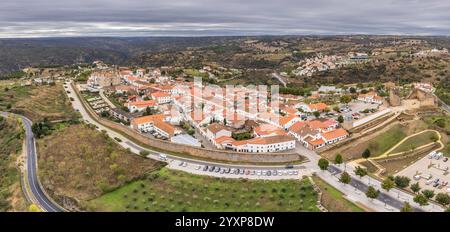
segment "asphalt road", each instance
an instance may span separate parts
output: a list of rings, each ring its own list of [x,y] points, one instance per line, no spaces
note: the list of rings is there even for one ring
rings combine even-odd
[[[29,183],[30,191],[34,198],[42,209],[47,212],[63,212],[64,210],[50,200],[46,195],[41,187],[39,183],[37,172],[37,155],[35,143],[34,135],[31,128],[32,122],[27,118],[20,115],[16,115],[22,119],[25,129],[25,136],[27,160],[26,164],[27,166],[27,175],[26,177]],[[5,116],[8,114],[3,112],[0,115]]]
[[[385,202],[386,204],[399,210],[403,208],[404,202],[387,194],[381,191],[377,199],[382,202]],[[350,182],[349,184],[356,189],[362,192],[367,192],[368,186],[369,185],[356,178],[352,177]],[[333,165],[328,166],[328,171],[332,173],[334,175],[342,173],[342,171],[338,168]],[[421,209],[416,207],[413,207],[414,211],[419,212],[423,212],[425,211]]]

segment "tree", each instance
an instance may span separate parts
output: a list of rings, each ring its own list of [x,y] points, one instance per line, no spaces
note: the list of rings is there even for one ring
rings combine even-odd
[[[374,199],[378,197],[380,193],[380,191],[375,189],[373,186],[369,186],[367,192],[366,191],[366,196],[371,199]]]
[[[366,169],[359,166],[357,166],[354,171],[354,173],[362,178],[363,177],[368,174]]]
[[[344,117],[341,115],[339,115],[337,119],[337,120],[339,123],[343,123],[344,121]]]
[[[417,182],[413,184],[412,183],[410,187],[413,192],[415,193],[419,192],[421,188],[418,182]]]
[[[351,103],[352,97],[349,95],[344,95],[340,98],[340,102],[346,104],[348,104],[350,101]]]
[[[350,175],[346,172],[344,171],[341,175],[339,180],[341,183],[348,184],[350,183],[351,179]]]
[[[396,176],[394,179],[394,181],[397,187],[401,188],[405,188],[409,186],[410,180],[408,177],[404,176]]]
[[[319,118],[320,116],[320,112],[318,111],[314,111],[313,114],[316,118]]]
[[[351,91],[349,92],[353,94],[356,93],[356,88],[352,87],[350,87],[349,91]]]
[[[28,209],[28,212],[42,212],[42,210],[36,205],[35,204],[31,204]]]
[[[342,154],[337,153],[339,154],[336,154],[334,161],[335,161],[335,164],[342,164],[343,163],[343,159],[341,155]]]
[[[366,159],[368,159],[370,157],[371,153],[369,149],[367,147],[367,150],[366,148],[362,154],[362,157]]]
[[[405,201],[403,206],[401,210],[399,211],[402,212],[412,212],[412,208],[410,204],[409,203]]]
[[[327,160],[323,158],[321,158],[320,160],[319,158],[318,165],[319,166],[321,170],[327,170],[327,169],[329,165],[329,164],[328,160]]]
[[[448,194],[444,193],[438,193],[435,198],[436,201],[441,204],[441,205],[446,206],[450,204],[450,196]]]
[[[417,195],[413,198],[414,202],[418,203],[421,206],[423,206],[428,204],[428,198],[423,195],[424,194],[419,194]]]
[[[387,178],[382,182],[381,186],[384,190],[388,191],[394,187],[395,185],[394,181],[392,179],[388,178]]]
[[[426,189],[422,191],[422,193],[426,198],[430,199],[434,197],[435,195],[434,191],[432,190],[431,190]]]

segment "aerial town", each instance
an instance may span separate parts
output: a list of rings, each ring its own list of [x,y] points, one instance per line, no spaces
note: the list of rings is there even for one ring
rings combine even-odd
[[[239,57],[264,55],[279,56],[289,51],[292,56],[288,64],[282,61],[279,68],[270,69],[266,59],[253,63],[241,60],[245,65],[230,63],[228,57],[212,62],[210,56],[191,64],[174,61],[169,65],[158,60],[168,55],[165,51],[139,58],[149,63],[126,64],[97,59],[88,62],[46,66],[29,65],[0,79],[0,129],[6,137],[0,137],[6,153],[12,154],[0,167],[17,166],[14,184],[1,186],[8,194],[1,206],[4,211],[44,211],[48,212],[81,211],[172,212],[221,211],[380,212],[439,212],[447,210],[450,200],[448,156],[450,156],[448,74],[450,56],[446,47],[424,38],[356,38],[347,37],[325,38],[232,38],[227,42],[246,50]],[[214,52],[216,48],[201,47],[176,48],[181,52],[171,58],[188,54],[193,57]],[[316,51],[300,55],[295,43]],[[348,44],[352,44],[337,51],[326,47],[336,44]],[[361,41],[370,41],[371,49],[363,48]]]

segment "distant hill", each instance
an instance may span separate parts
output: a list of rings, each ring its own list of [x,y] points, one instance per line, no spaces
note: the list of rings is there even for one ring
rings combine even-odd
[[[200,46],[208,44],[209,38],[186,38],[164,37],[126,38],[108,38],[104,37],[96,38],[88,37],[86,38],[49,38],[27,39],[0,39],[0,73],[10,72],[19,70],[28,66],[42,66],[59,64],[63,65],[77,63],[91,62],[98,59],[102,60],[107,63],[114,63],[123,65],[129,64],[132,58],[141,54],[163,50],[173,50],[181,47]]]

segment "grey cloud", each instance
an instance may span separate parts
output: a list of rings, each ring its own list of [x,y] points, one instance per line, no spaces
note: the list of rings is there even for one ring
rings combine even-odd
[[[427,1],[409,0],[380,0],[376,1],[354,0],[317,0],[313,1],[299,0],[231,0],[227,1],[215,0],[164,0],[155,1],[133,0],[58,0],[3,0],[0,4],[0,37],[80,36],[183,36],[228,35],[287,34],[410,34],[433,35],[450,35],[450,0],[431,0]]]

